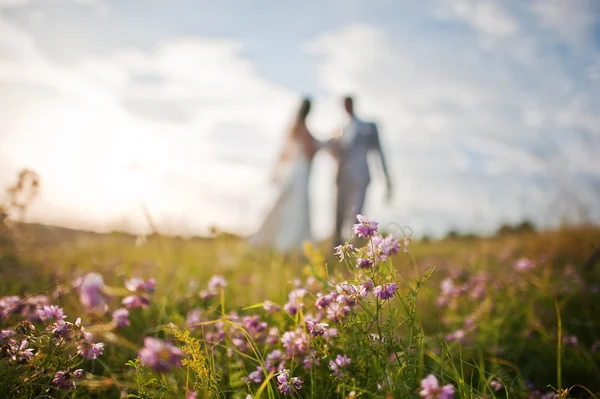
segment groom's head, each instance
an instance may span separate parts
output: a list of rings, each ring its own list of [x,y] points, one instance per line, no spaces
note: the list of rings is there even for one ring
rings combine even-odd
[[[344,96],[343,102],[345,111],[351,116],[355,115],[354,114],[354,110],[353,99],[351,96],[346,96],[345,98]]]

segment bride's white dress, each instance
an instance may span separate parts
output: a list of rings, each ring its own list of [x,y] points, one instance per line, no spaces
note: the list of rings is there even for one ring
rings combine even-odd
[[[258,247],[267,247],[275,249],[281,252],[286,252],[296,249],[301,249],[303,242],[311,240],[311,229],[309,207],[309,179],[312,160],[307,159],[298,142],[292,142],[292,158],[285,167],[284,176],[280,180],[280,191],[275,203],[267,215],[259,231],[250,238],[250,245]]]

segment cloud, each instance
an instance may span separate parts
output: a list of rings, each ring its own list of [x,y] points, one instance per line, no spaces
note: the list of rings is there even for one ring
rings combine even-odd
[[[586,55],[571,59],[558,56],[552,49],[552,40],[533,33],[539,26],[522,30],[519,25],[525,20],[503,8],[501,2],[450,2],[443,18],[454,18],[475,28],[478,35],[497,41],[490,47],[489,42],[473,42],[473,36],[451,35],[444,41],[432,43],[426,34],[415,32],[401,36],[371,25],[360,24],[329,32],[318,37],[307,45],[307,51],[317,58],[317,78],[324,93],[333,97],[348,91],[357,94],[360,114],[379,121],[400,190],[410,191],[395,202],[393,213],[375,199],[369,202],[369,212],[386,220],[412,221],[420,228],[425,228],[424,219],[416,216],[421,209],[462,216],[466,224],[475,217],[470,209],[477,207],[485,214],[494,215],[484,225],[491,230],[504,217],[515,219],[532,215],[540,221],[558,223],[558,217],[546,218],[547,212],[553,205],[549,199],[562,194],[567,186],[580,202],[594,206],[598,192],[592,194],[590,180],[600,182],[600,162],[593,154],[600,143],[600,114],[594,106],[600,94],[598,86],[583,83],[580,78],[595,61]],[[451,227],[448,217],[435,225]],[[587,179],[573,181],[581,173],[587,173]],[[600,209],[594,209],[594,217],[600,220]],[[520,205],[524,201],[537,207]]]
[[[591,31],[594,25],[598,20],[598,14],[600,11],[600,5],[597,1],[591,0],[574,0],[570,1],[552,0],[536,0],[531,3],[531,10],[540,20],[544,26],[554,31],[564,40],[576,45],[587,44],[589,40]]]
[[[447,5],[455,16],[466,22],[475,29],[484,34],[494,38],[505,38],[517,34],[519,27],[519,22],[510,13],[506,11],[502,5],[504,3],[494,0],[448,0]]]
[[[253,228],[261,216],[247,210],[262,207],[270,200],[271,190],[257,190],[266,183],[266,175],[297,100],[295,94],[264,79],[255,72],[253,65],[240,55],[241,47],[237,41],[184,37],[160,42],[151,50],[124,49],[97,56],[83,57],[80,62],[67,67],[49,58],[28,33],[0,15],[0,103],[12,112],[1,113],[0,124],[9,127],[0,134],[0,152],[10,166],[0,176],[3,186],[15,177],[17,168],[27,166],[40,171],[43,183],[42,194],[29,217],[62,224],[79,219],[92,226],[104,226],[129,213],[131,226],[146,227],[138,204],[145,202],[160,223],[189,216],[188,228],[196,233],[212,222],[227,228]],[[256,151],[259,147],[272,148],[268,151]]]

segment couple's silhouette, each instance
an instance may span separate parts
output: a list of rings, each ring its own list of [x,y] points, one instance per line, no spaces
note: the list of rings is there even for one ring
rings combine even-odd
[[[322,150],[328,151],[337,160],[335,226],[332,241],[333,247],[343,242],[342,230],[355,220],[357,214],[361,214],[364,206],[367,190],[371,179],[368,162],[368,153],[375,152],[378,156],[382,165],[386,181],[386,195],[390,199],[392,186],[376,123],[363,121],[355,115],[353,97],[345,97],[342,104],[349,120],[327,141],[318,141],[310,132],[306,123],[311,107],[311,101],[308,97],[302,100],[275,168],[274,178],[279,185],[279,193],[275,203],[265,218],[259,230],[249,239],[252,246],[273,248],[281,252],[286,252],[300,248],[304,241],[310,241],[312,237],[309,203],[309,181],[312,162],[317,151]]]

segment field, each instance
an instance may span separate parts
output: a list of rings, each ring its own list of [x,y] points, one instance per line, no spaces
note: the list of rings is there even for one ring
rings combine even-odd
[[[315,398],[380,397],[481,398],[596,397],[600,391],[600,266],[582,267],[600,242],[600,230],[594,227],[566,227],[556,231],[511,233],[491,238],[475,237],[434,240],[390,240],[383,244],[372,237],[360,241],[368,248],[361,253],[346,248],[343,262],[325,245],[307,246],[303,254],[285,257],[266,251],[250,251],[240,238],[225,234],[187,240],[156,235],[140,240],[125,234],[95,234],[19,224],[4,232],[0,246],[0,328],[0,398],[62,397],[67,398],[183,398],[224,397],[229,398],[297,396]]]

